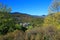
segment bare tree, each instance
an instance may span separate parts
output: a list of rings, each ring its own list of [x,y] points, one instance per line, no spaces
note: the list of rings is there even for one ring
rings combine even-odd
[[[49,13],[51,13],[60,12],[60,0],[53,0],[51,4],[48,9]]]
[[[11,11],[11,7],[8,8],[7,5],[2,5],[4,4],[0,3],[0,12],[10,12]]]

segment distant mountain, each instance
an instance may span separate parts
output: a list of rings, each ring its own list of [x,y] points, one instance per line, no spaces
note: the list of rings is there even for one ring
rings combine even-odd
[[[17,15],[15,16],[20,15],[25,16],[36,17],[36,18],[41,17],[45,17],[46,15],[39,16],[35,15],[32,15],[24,13],[14,12],[10,14],[15,15]]]
[[[15,19],[16,23],[25,22],[33,22],[31,21],[36,20],[45,18],[45,16],[41,16],[31,15],[24,13],[15,12],[11,13],[12,17],[16,19],[16,21]]]

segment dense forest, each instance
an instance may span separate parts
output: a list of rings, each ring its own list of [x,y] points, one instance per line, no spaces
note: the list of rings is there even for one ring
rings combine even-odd
[[[3,5],[1,2],[0,7],[0,40],[60,40],[60,0],[54,0],[50,6],[49,5],[48,11],[48,15],[44,15],[40,16],[30,15],[25,13],[15,12],[11,12],[12,9],[11,8],[6,6],[7,5]]]

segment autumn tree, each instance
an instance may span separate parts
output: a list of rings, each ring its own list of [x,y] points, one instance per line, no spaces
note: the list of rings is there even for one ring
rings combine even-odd
[[[44,26],[54,26],[58,29],[60,29],[60,11],[59,13],[60,5],[60,1],[58,0],[53,0],[53,2],[51,6],[49,6],[49,16],[48,14],[44,21]]]

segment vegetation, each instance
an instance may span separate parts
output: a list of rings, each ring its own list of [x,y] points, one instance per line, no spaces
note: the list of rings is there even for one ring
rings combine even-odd
[[[60,40],[60,10],[59,12],[60,5],[60,1],[58,0],[53,0],[53,2],[51,6],[49,6],[49,12],[48,10],[49,14],[45,16],[34,16],[22,13],[17,12],[13,13],[9,12],[11,11],[11,8],[9,8],[6,6],[1,6],[4,4],[0,4],[0,40]]]

